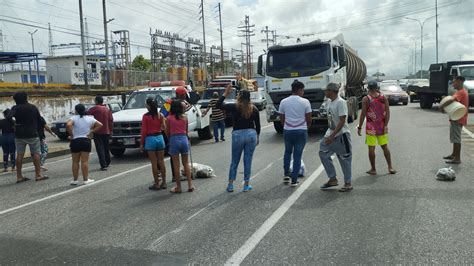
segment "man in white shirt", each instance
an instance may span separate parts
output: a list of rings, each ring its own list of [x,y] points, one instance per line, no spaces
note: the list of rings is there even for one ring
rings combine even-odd
[[[340,85],[334,83],[329,83],[325,91],[325,96],[331,100],[327,108],[329,128],[320,143],[320,149],[319,156],[328,176],[329,180],[328,182],[321,186],[321,189],[326,189],[331,187],[338,186],[338,182],[334,165],[331,156],[335,153],[337,156],[341,166],[344,176],[344,186],[338,191],[343,192],[347,192],[352,190],[351,180],[352,178],[351,168],[352,158],[352,151],[350,130],[347,124],[348,111],[347,102],[338,95]]]
[[[291,186],[294,187],[298,185],[298,175],[300,170],[302,154],[306,143],[308,135],[307,131],[312,122],[312,111],[310,103],[307,99],[303,98],[304,90],[304,84],[296,80],[292,83],[292,95],[282,100],[279,107],[280,120],[284,127],[284,139],[285,143],[284,162],[284,183],[290,183],[290,173],[291,175]],[[292,173],[289,172],[292,153],[293,153],[293,162]]]

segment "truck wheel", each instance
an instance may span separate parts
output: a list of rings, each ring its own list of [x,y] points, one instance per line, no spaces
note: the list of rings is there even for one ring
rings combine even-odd
[[[420,107],[423,109],[431,109],[433,105],[434,99],[431,97],[426,95],[422,95],[421,97],[420,95]]]
[[[123,156],[124,153],[126,149],[124,148],[111,148],[110,151],[112,155],[116,157],[120,157]]]
[[[273,124],[274,122],[274,127],[276,131],[278,134],[282,134],[283,132],[283,126],[280,121],[274,121]]]
[[[198,135],[200,140],[208,140],[212,138],[213,136],[210,129],[210,126],[208,126],[206,127],[198,130]]]

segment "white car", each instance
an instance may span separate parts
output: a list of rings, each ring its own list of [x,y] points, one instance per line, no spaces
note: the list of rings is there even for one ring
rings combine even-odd
[[[189,85],[184,85],[184,81],[174,81],[172,82],[151,82],[149,87],[139,90],[133,92],[127,101],[122,110],[113,114],[114,121],[113,126],[113,133],[109,144],[111,153],[115,156],[121,156],[127,148],[138,148],[140,145],[140,133],[142,116],[148,111],[146,107],[146,99],[152,97],[157,100],[160,107],[169,99],[174,98],[176,89],[180,86],[184,86],[188,91],[188,97],[194,93]],[[194,105],[187,113],[189,131],[197,131],[200,139],[206,140],[212,138],[212,134],[209,125],[209,114],[203,117],[199,106]]]

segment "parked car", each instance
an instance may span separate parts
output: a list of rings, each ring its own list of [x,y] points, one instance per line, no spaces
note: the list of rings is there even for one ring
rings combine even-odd
[[[66,124],[69,119],[74,113],[74,111],[71,111],[69,115],[60,118],[56,120],[51,123],[51,130],[62,140],[67,140],[69,135],[68,134],[66,128]],[[116,112],[120,111],[122,108],[122,104],[117,102],[111,102],[105,104],[113,113]],[[94,104],[84,104],[86,108],[86,110],[88,110],[94,106]]]
[[[408,95],[399,85],[391,84],[382,84],[380,87],[380,91],[385,95],[388,100],[390,105],[395,104],[403,103],[403,105],[407,105],[408,103]]]
[[[251,99],[253,103],[258,109],[260,111],[261,111],[265,108],[267,103],[265,98],[263,88],[259,88],[259,90],[255,92],[251,92]]]
[[[207,109],[209,103],[215,91],[219,93],[219,98],[223,94],[225,90],[225,86],[219,86],[217,87],[208,87],[203,93],[201,98],[198,102],[197,104],[200,105],[201,109]],[[236,92],[234,89],[234,92],[225,99],[224,103],[235,103],[236,101]],[[226,112],[226,116],[225,120],[226,126],[230,126],[232,123],[232,117],[230,112]]]
[[[407,91],[408,87],[408,81],[410,80],[406,79],[399,79],[398,82],[401,88],[405,91]]]

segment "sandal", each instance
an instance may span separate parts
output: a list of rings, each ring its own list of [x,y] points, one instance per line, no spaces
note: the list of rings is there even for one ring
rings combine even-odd
[[[319,188],[324,189],[326,189],[332,187],[338,186],[338,183],[337,182],[333,184],[332,184],[329,182],[328,182],[324,184]]]
[[[393,175],[397,173],[397,171],[393,169],[391,170],[389,170],[389,174]]]
[[[443,159],[448,160],[453,160],[454,158],[454,156],[452,155],[447,155],[449,156],[444,156]]]
[[[153,190],[156,191],[161,190],[161,187],[156,185],[157,184],[153,184],[148,187],[149,190]]]
[[[353,190],[353,189],[352,185],[345,185],[337,191],[342,192],[348,192],[352,190]]]
[[[187,191],[190,192],[194,192],[195,191],[195,187],[191,187],[190,189],[189,187]]]
[[[159,187],[162,189],[167,189],[167,183],[164,182],[163,181]]]
[[[377,172],[375,171],[370,170],[366,172],[368,174],[373,176],[377,175]]]
[[[28,178],[24,177],[21,179],[16,181],[17,185],[19,183],[25,182],[31,180]]]
[[[445,162],[448,164],[461,164],[461,161],[450,160]]]
[[[169,193],[178,194],[182,193],[182,191],[177,189],[177,187],[175,187],[169,191],[171,192]]]
[[[42,181],[50,178],[47,176],[41,176],[43,177],[36,178],[35,181]]]

